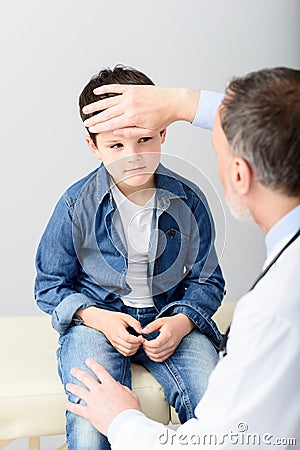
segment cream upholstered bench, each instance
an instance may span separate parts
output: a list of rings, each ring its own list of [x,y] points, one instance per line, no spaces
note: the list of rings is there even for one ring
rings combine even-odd
[[[35,317],[0,317],[0,359],[1,363],[0,382],[0,449],[17,438],[29,438],[29,450],[40,450],[40,437],[64,434],[64,418],[66,398],[56,370],[56,360],[55,353],[57,346],[57,333],[52,329],[48,315]],[[148,417],[166,424],[170,422],[178,423],[178,419],[174,410],[168,404],[164,396],[162,388],[148,371],[139,366],[132,365],[133,389],[140,399],[143,411]],[[214,317],[221,331],[224,332],[231,319],[235,303],[224,303]]]

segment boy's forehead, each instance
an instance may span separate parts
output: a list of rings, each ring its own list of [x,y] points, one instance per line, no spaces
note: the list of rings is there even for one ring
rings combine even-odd
[[[122,136],[114,136],[113,131],[109,131],[103,132],[96,134],[96,138],[99,143],[112,143],[127,142],[136,141],[141,138],[144,137],[149,137],[149,134],[145,133],[145,131],[142,127],[140,130],[140,133],[137,132],[138,128],[136,128],[136,133],[135,137],[130,138]],[[158,132],[155,132],[151,133],[151,137],[152,137],[157,134],[157,135],[161,134]]]
[[[119,142],[121,138],[114,135],[113,132],[114,131],[105,131],[107,132],[102,132],[97,134],[96,136],[97,140],[98,140],[104,143],[105,142]]]

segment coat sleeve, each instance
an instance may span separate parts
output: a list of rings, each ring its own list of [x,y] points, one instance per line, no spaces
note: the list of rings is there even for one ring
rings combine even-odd
[[[206,129],[212,130],[213,126],[214,119],[217,110],[224,97],[224,95],[220,93],[209,91],[201,90],[199,102],[196,114],[194,119],[192,123],[195,126]]]

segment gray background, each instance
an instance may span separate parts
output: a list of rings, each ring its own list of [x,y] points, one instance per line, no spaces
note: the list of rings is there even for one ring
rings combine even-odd
[[[143,70],[159,85],[209,89],[223,91],[226,83],[232,76],[268,66],[284,65],[300,68],[299,35],[300,4],[298,0],[154,0],[147,2],[135,0],[121,1],[12,0],[1,4],[0,20],[1,46],[1,207],[1,259],[2,315],[33,315],[40,314],[33,301],[34,257],[39,238],[60,195],[69,185],[96,167],[96,162],[83,141],[84,131],[78,115],[77,102],[78,95],[93,73],[103,67],[123,63]],[[171,125],[163,152],[174,155],[170,162],[203,186],[208,195],[215,217],[218,236],[217,245],[228,288],[227,300],[237,299],[246,289],[259,270],[264,257],[263,234],[255,225],[241,224],[231,217],[225,205],[223,210],[212,185],[223,200],[217,173],[216,158],[212,150],[210,133],[195,128],[185,123]],[[43,440],[43,448],[54,448],[54,440]],[[25,441],[11,444],[10,448],[25,448]],[[180,162],[174,156],[187,160],[189,164]]]
[[[269,66],[284,65],[300,68],[299,35],[300,4],[298,0],[192,0],[184,1],[164,0],[148,2],[136,1],[94,1],[38,0],[12,1],[1,5],[1,135],[2,156],[1,173],[1,237],[2,315],[21,315],[40,314],[33,301],[34,257],[39,239],[57,200],[69,185],[96,167],[97,163],[84,142],[84,130],[79,117],[77,103],[78,95],[91,76],[102,67],[123,63],[138,68],[150,76],[156,84],[223,91],[228,80],[234,75]],[[199,183],[207,193],[215,218],[218,236],[217,245],[227,283],[227,300],[237,299],[247,288],[259,270],[264,257],[263,234],[255,225],[239,223],[231,217],[225,204],[217,175],[216,157],[212,149],[210,132],[201,130],[182,122],[170,126],[163,152],[171,155],[170,165]],[[215,190],[221,195],[223,210]],[[177,160],[174,155],[188,162]]]

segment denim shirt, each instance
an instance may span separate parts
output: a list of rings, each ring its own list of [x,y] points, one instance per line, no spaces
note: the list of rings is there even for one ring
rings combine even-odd
[[[98,168],[69,188],[60,199],[44,232],[39,245],[36,258],[37,274],[35,284],[35,296],[40,309],[52,315],[52,326],[63,335],[68,329],[77,310],[93,306],[109,310],[122,312],[123,304],[120,297],[130,293],[131,287],[125,282],[128,264],[126,239],[119,213],[110,189],[110,178],[103,164]],[[147,281],[158,317],[184,313],[217,347],[220,337],[218,329],[211,317],[220,305],[224,294],[224,282],[214,247],[214,224],[205,196],[195,184],[160,164],[155,173],[155,205],[152,222],[147,273]]]

